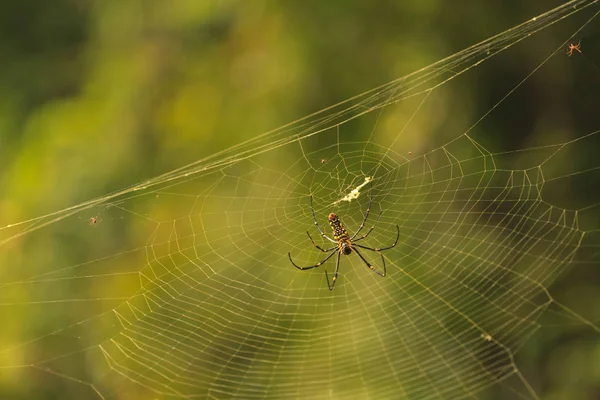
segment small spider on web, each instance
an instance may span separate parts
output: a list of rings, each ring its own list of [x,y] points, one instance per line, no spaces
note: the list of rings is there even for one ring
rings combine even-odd
[[[337,254],[337,259],[334,274],[331,283],[327,271],[325,271],[326,278],[329,290],[333,290],[338,277],[341,255],[349,255],[353,252],[357,254],[367,268],[384,278],[387,274],[385,259],[381,256],[384,271],[380,271],[365,258],[358,249],[359,248],[372,251],[378,253],[395,247],[399,239],[399,226],[396,224],[397,235],[393,244],[383,247],[378,247],[374,248],[356,243],[359,241],[367,238],[374,229],[374,224],[366,233],[355,239],[359,234],[363,228],[368,218],[372,202],[371,189],[369,192],[369,202],[362,223],[351,237],[344,227],[337,214],[333,213],[329,213],[328,220],[333,232],[333,239],[327,236],[317,222],[315,211],[313,205],[312,194],[310,197],[310,205],[314,223],[322,237],[326,239],[334,245],[332,248],[324,249],[315,242],[308,231],[306,232],[313,245],[319,250],[325,253],[329,253],[323,260],[314,265],[303,267],[299,266],[292,260],[290,251],[288,257],[293,266],[301,270],[307,270],[321,266],[333,256]]]
[[[568,47],[568,50],[566,54],[570,57],[573,53],[573,51],[576,51],[580,53],[581,55],[581,44],[580,42],[576,45],[575,46],[572,42]]]

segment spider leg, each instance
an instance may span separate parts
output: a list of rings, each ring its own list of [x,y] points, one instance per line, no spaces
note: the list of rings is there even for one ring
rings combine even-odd
[[[337,280],[338,273],[341,255],[341,252],[338,252],[338,255],[334,275],[332,279],[332,281],[331,285],[328,276],[327,271],[325,271],[327,282],[329,290],[333,290],[334,287]]]
[[[383,272],[378,271],[374,266],[367,261],[359,251],[355,248],[354,250],[356,253],[366,265],[368,268],[380,276],[385,277],[386,275],[386,268],[385,259],[381,256],[383,264]]]
[[[310,202],[312,214],[314,222],[314,223],[322,236],[331,242],[336,244],[338,243],[334,240],[325,235],[323,231],[319,225],[317,221],[313,205],[313,199],[311,194],[310,198]]]
[[[372,181],[371,183],[371,187],[369,191],[369,202],[362,222],[358,229],[350,239],[351,240],[358,235],[363,228],[368,217],[370,210],[370,209],[372,202]]]
[[[315,243],[310,234],[307,230],[306,232],[307,234],[310,239],[315,247],[323,252],[328,252],[330,251],[338,248],[338,246],[335,246],[328,249],[324,249],[320,247],[320,246]]]
[[[373,248],[357,244],[354,244],[354,246],[373,251],[378,252],[393,248],[394,247],[395,247],[399,239],[399,227],[400,226],[396,225],[397,229],[397,236],[394,243],[391,245],[386,247],[380,248]]]
[[[327,257],[320,262],[314,265],[306,267],[301,267],[294,263],[291,257],[291,255],[288,251],[288,256],[292,264],[297,268],[301,270],[306,270],[318,267],[324,263],[336,253],[333,250]]]
[[[360,238],[353,240],[354,244],[356,242],[364,239],[374,230],[375,226],[376,225],[372,225],[367,233],[361,236]],[[378,222],[380,217],[382,213],[382,211],[381,210],[375,223],[375,224]],[[355,233],[355,235],[353,237],[357,235]],[[351,239],[352,241],[352,238]]]

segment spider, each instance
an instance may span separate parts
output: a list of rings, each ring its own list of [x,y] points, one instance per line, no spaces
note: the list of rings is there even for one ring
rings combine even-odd
[[[571,43],[568,47],[568,52],[565,54],[568,54],[568,56],[572,56],[574,50],[580,53],[581,53],[581,48],[580,50],[581,45],[580,42],[576,45],[575,45]]]
[[[350,237],[336,213],[329,213],[328,220],[333,232],[333,239],[327,236],[319,225],[316,218],[311,194],[310,202],[314,223],[322,237],[335,244],[332,248],[324,249],[316,244],[307,230],[308,237],[316,248],[323,252],[330,253],[327,257],[315,265],[304,267],[300,267],[293,261],[288,251],[288,256],[292,264],[297,268],[301,270],[307,270],[321,266],[335,254],[337,254],[337,261],[331,284],[326,269],[325,273],[329,290],[333,290],[337,279],[341,255],[349,255],[354,251],[369,269],[382,277],[386,277],[386,265],[383,256],[381,256],[383,263],[383,272],[380,271],[367,261],[357,248],[369,250],[375,252],[379,252],[393,248],[397,244],[399,237],[399,228],[396,224],[397,232],[397,236],[394,243],[389,246],[381,248],[372,248],[355,243],[364,239],[372,232],[375,227],[374,224],[365,234],[354,240],[363,228],[368,217],[372,201],[371,192],[369,192],[369,203],[362,222],[357,231]]]

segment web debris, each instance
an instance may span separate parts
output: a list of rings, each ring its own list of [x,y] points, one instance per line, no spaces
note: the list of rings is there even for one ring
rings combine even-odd
[[[373,178],[367,176],[362,184],[358,186],[349,193],[344,197],[331,204],[335,205],[343,201],[351,202],[353,199],[357,199],[360,195],[360,189],[366,185],[373,180]]]

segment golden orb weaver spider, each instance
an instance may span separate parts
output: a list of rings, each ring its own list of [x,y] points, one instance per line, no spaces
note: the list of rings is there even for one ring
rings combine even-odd
[[[354,251],[370,270],[382,277],[386,277],[386,267],[385,260],[381,254],[383,265],[383,272],[380,271],[367,261],[357,248],[361,248],[375,252],[379,252],[390,249],[396,246],[399,238],[399,226],[396,224],[397,232],[397,236],[394,243],[389,246],[381,248],[373,248],[355,243],[364,239],[374,230],[375,226],[371,226],[367,233],[355,240],[355,238],[362,230],[367,220],[369,214],[372,201],[371,191],[369,191],[369,203],[362,222],[357,231],[351,237],[347,232],[339,218],[335,213],[329,213],[328,220],[333,232],[333,239],[327,236],[319,225],[316,218],[311,194],[310,201],[311,209],[314,223],[323,238],[324,238],[337,245],[325,250],[315,243],[308,231],[306,232],[310,240],[316,248],[325,253],[330,252],[327,257],[315,265],[304,267],[300,267],[292,260],[290,251],[287,253],[291,263],[297,268],[301,270],[306,270],[318,267],[330,259],[333,255],[337,253],[337,258],[335,270],[331,284],[326,269],[325,273],[329,290],[333,290],[338,276],[341,255],[349,255]]]

